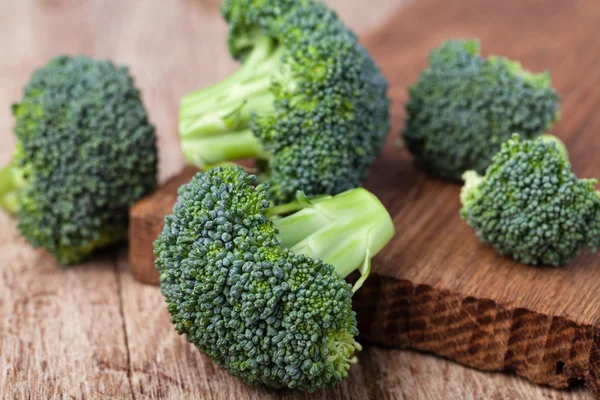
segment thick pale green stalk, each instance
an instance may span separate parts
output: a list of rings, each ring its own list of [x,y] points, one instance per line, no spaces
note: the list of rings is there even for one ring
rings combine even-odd
[[[257,35],[253,48],[238,71],[223,81],[209,88],[187,95],[182,98],[179,114],[179,130],[182,148],[187,161],[202,168],[212,165],[242,158],[253,158],[268,159],[260,143],[249,130],[252,119],[255,114],[265,116],[273,113],[274,97],[271,91],[272,75],[278,70],[282,51],[273,38]]]
[[[254,80],[246,84],[235,85],[225,92],[214,96],[209,99],[202,102],[194,102],[180,108],[180,121],[193,121],[206,115],[213,112],[220,113],[224,109],[234,108],[238,107],[243,103],[255,97],[269,93],[269,89],[271,84],[271,76],[265,76],[260,79]]]
[[[257,41],[253,49],[239,69],[225,79],[211,86],[183,96],[180,102],[182,106],[199,101],[202,99],[211,97],[216,93],[222,92],[225,87],[232,86],[249,78],[256,72],[257,68],[271,58],[274,52],[276,43],[272,38],[262,36]]]
[[[253,113],[258,113],[267,114],[272,112],[273,96],[270,92],[266,92],[250,98],[244,101],[237,101],[231,104],[220,106],[219,109],[213,112],[205,113],[194,119],[190,119],[180,120],[180,124],[181,140],[194,139],[201,137],[223,134],[233,130],[247,128],[250,124]]]
[[[385,208],[375,196],[365,189],[359,188],[350,190],[328,199],[319,201],[309,205],[301,210],[283,218],[273,220],[280,233],[283,246],[290,249],[296,253],[322,259],[326,263],[332,264],[340,275],[345,277],[356,270],[360,270],[362,275],[366,275],[370,268],[370,259],[374,256],[387,244],[394,234],[394,227],[390,216]],[[363,283],[361,279],[358,286]]]
[[[262,145],[250,130],[244,130],[213,136],[204,137],[193,139],[186,139],[181,142],[184,155],[187,162],[201,167],[205,167],[222,163],[231,160],[247,158],[258,158],[265,159],[269,156],[263,152]]]
[[[17,195],[19,190],[25,183],[21,170],[17,167],[13,161],[1,169],[0,170],[0,207],[13,214],[17,212],[19,205]]]
[[[269,207],[265,212],[266,217],[274,217],[288,214],[307,208],[311,207],[315,204],[322,201],[327,201],[333,197],[329,195],[323,195],[312,197],[309,199],[301,192],[299,192],[295,201],[288,203],[280,205]]]

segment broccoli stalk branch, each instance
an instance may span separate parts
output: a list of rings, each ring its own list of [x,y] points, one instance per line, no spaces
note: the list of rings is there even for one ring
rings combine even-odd
[[[322,197],[313,202],[300,198],[297,203],[305,203],[304,208],[288,216],[273,219],[283,246],[290,249],[296,253],[319,259],[334,266],[339,275],[345,277],[357,269],[361,272],[361,277],[354,287],[354,291],[360,287],[370,272],[370,259],[385,246],[394,234],[394,226],[386,209],[374,195],[362,188],[356,188],[329,198]],[[272,212],[267,211],[267,215],[272,215]]]
[[[19,189],[25,185],[25,179],[24,181],[22,170],[17,166],[15,161],[12,161],[0,170],[0,207],[4,209],[11,214],[15,214],[18,210],[19,204],[17,196]]]
[[[183,152],[188,162],[203,167],[209,165],[242,158],[255,158],[264,159],[268,157],[264,152],[261,143],[249,130],[251,120],[254,114],[267,115],[274,111],[274,97],[271,91],[271,77],[280,64],[282,50],[273,38],[259,34],[252,49],[239,70],[221,82],[210,87],[187,95],[182,98],[179,115],[179,128]]]

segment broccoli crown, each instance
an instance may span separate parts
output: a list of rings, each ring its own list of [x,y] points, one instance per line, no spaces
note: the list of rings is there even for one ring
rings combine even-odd
[[[156,185],[157,160],[154,128],[149,122],[138,91],[126,67],[118,67],[107,61],[99,61],[83,56],[59,56],[35,72],[25,88],[23,99],[12,107],[16,120],[17,151],[9,168],[15,173],[0,175],[6,178],[19,176],[22,183],[17,190],[13,210],[17,212],[19,230],[33,246],[43,248],[54,254],[61,263],[67,264],[79,261],[96,249],[124,239],[128,223],[128,207],[142,196],[150,192]]]
[[[239,168],[216,167],[205,173],[200,173],[180,189],[172,215],[166,216],[164,229],[155,243],[156,265],[160,273],[161,287],[177,331],[233,374],[252,384],[263,382],[269,386],[297,388],[310,391],[336,382],[346,376],[350,364],[357,361],[351,354],[361,346],[352,339],[357,333],[355,313],[351,309],[352,289],[332,266],[318,259],[305,256],[282,247],[277,228],[264,214],[269,204],[267,186],[251,186],[255,178]]]
[[[448,41],[430,54],[429,67],[422,72],[417,82],[409,88],[410,99],[406,105],[407,119],[403,135],[408,148],[414,155],[418,164],[430,172],[443,178],[458,180],[466,169],[483,173],[502,144],[516,131],[525,139],[534,138],[547,130],[558,117],[558,96],[552,87],[548,73],[533,74],[522,69],[519,63],[500,57],[482,58],[479,53],[479,42],[472,40]]]
[[[261,181],[269,184],[270,198],[277,203],[291,201],[299,189],[311,196],[325,193],[335,194],[360,185],[367,174],[369,165],[381,150],[389,127],[389,100],[387,96],[387,82],[367,52],[358,42],[355,35],[344,26],[335,13],[322,4],[307,0],[277,2],[268,1],[229,0],[223,4],[223,13],[230,25],[229,46],[233,55],[244,62],[240,70],[222,84],[184,97],[180,114],[180,130],[184,152],[189,162],[204,166],[234,159],[251,157],[261,160]]]
[[[579,179],[571,171],[571,167],[565,155],[554,141],[547,141],[542,138],[521,141],[515,134],[494,157],[483,178],[473,171],[465,173],[465,185],[461,194],[462,205],[461,216],[476,232],[481,241],[491,244],[499,252],[525,264],[558,266],[565,264],[576,255],[581,247],[597,248],[600,237],[600,198],[595,190],[596,180]]]

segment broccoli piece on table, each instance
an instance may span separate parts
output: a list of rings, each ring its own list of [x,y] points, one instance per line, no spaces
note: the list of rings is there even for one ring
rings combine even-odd
[[[277,203],[291,201],[299,189],[308,196],[339,193],[359,185],[366,176],[370,165],[382,149],[389,126],[389,100],[386,94],[388,84],[366,51],[332,11],[322,4],[311,0],[226,0],[221,8],[230,28],[229,48],[233,56],[242,62],[241,68],[222,82],[183,97],[180,105],[179,128],[183,152],[188,162],[204,168],[238,159],[254,158],[260,169],[260,181],[269,184],[270,198]]]
[[[491,245],[502,255],[507,255],[520,262],[532,265],[563,265],[576,256],[581,248],[586,247],[595,250],[600,240],[600,198],[595,189],[596,179],[578,179],[572,171],[565,149],[561,142],[552,137],[521,141],[515,134],[494,157],[484,176],[479,176],[474,170],[464,173],[465,184],[461,193],[461,216],[476,232],[480,240]]]
[[[267,185],[252,186],[256,178],[239,168],[216,168],[199,173],[187,184],[181,187],[171,215],[166,216],[164,229],[154,244],[157,268],[160,273],[161,287],[177,331],[227,370],[250,384],[263,383],[270,386],[296,388],[309,391],[333,384],[347,376],[349,367],[357,361],[353,353],[361,348],[354,338],[358,334],[355,314],[351,307],[352,288],[343,278],[358,269],[362,275],[353,288],[359,288],[370,271],[370,259],[393,237],[394,229],[390,216],[377,198],[365,189],[353,189],[334,196],[323,196],[310,200],[301,195],[293,203],[271,207]]]
[[[41,247],[54,254],[63,265],[80,261],[96,249],[118,242],[126,237],[128,222],[128,207],[142,196],[152,191],[156,184],[157,163],[155,130],[148,120],[139,92],[125,67],[117,67],[110,62],[94,60],[85,56],[59,56],[35,72],[26,86],[22,100],[12,108],[16,121],[15,131],[17,138],[16,150],[12,161],[0,171],[0,206],[18,216],[18,229],[34,247]]]
[[[429,67],[422,72],[417,82],[409,88],[409,100],[406,105],[407,119],[403,135],[406,144],[420,166],[437,176],[448,179],[459,180],[464,171],[473,170],[482,174],[503,142],[509,139],[514,132],[518,132],[523,139],[530,139],[538,136],[550,128],[558,117],[558,97],[551,85],[549,73],[534,74],[524,70],[518,62],[495,56],[484,58],[480,55],[479,43],[474,40],[448,41],[430,54]]]

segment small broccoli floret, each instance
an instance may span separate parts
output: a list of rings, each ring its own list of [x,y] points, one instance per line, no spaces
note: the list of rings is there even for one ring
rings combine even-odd
[[[525,264],[558,266],[566,264],[584,247],[595,250],[600,240],[600,197],[595,189],[596,179],[578,179],[572,171],[563,144],[555,138],[543,138],[521,141],[515,134],[494,157],[485,175],[481,177],[474,171],[469,171],[464,174],[465,183],[461,195],[462,208],[461,215],[475,230],[480,240],[491,245],[500,253]]]
[[[205,173],[199,173],[187,184],[181,187],[172,214],[165,217],[165,227],[154,245],[162,290],[177,331],[227,370],[250,384],[263,383],[270,386],[296,388],[309,391],[333,384],[347,376],[349,367],[356,362],[355,351],[362,349],[355,339],[357,332],[355,314],[351,307],[352,288],[343,278],[357,269],[363,275],[354,288],[359,287],[370,271],[370,260],[392,237],[394,228],[388,213],[375,196],[362,188],[350,190],[334,197],[324,196],[311,200],[301,195],[292,203],[271,208],[267,185],[253,186],[255,178],[238,167],[226,168],[216,167]]]
[[[524,140],[534,138],[548,130],[558,117],[558,97],[551,85],[549,73],[535,74],[523,70],[519,63],[501,57],[491,56],[486,59],[480,56],[479,44],[476,40],[447,41],[431,53],[429,67],[423,71],[417,83],[409,88],[410,98],[406,106],[407,120],[403,135],[406,145],[415,157],[418,164],[431,173],[443,178],[458,180],[465,171],[472,170],[482,174],[503,142],[509,139],[514,132],[518,132]]]
[[[97,249],[125,239],[128,222],[128,207],[142,196],[152,191],[156,184],[157,161],[154,128],[149,122],[138,91],[126,67],[118,67],[107,61],[97,61],[84,56],[62,56],[54,59],[33,74],[25,89],[23,99],[12,107],[16,122],[17,147],[12,161],[0,171],[0,206],[19,217],[18,229],[34,247],[41,247],[54,254],[63,265],[80,261]]]
[[[233,56],[243,62],[241,68],[227,79],[213,86],[185,96],[181,100],[179,127],[183,151],[188,162],[204,168],[232,160],[247,158],[256,159],[261,170],[260,181],[269,184],[270,198],[277,203],[291,201],[299,189],[311,196],[327,193],[336,194],[360,185],[374,159],[381,151],[389,126],[389,100],[386,95],[387,83],[366,51],[332,11],[322,4],[307,0],[266,1],[248,0],[226,0],[223,5],[223,14],[230,26],[229,47]]]

